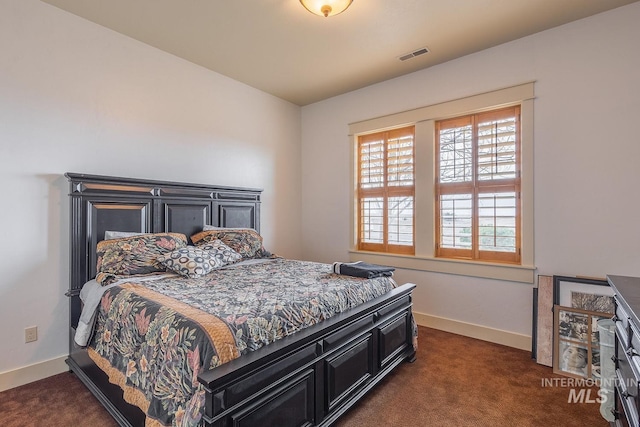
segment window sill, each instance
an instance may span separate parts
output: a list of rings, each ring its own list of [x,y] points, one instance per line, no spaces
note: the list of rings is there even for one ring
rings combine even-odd
[[[403,255],[373,252],[349,250],[349,261],[363,261],[376,264],[392,266],[398,268],[440,273],[518,282],[534,284],[536,266],[529,266],[482,262],[419,256]]]

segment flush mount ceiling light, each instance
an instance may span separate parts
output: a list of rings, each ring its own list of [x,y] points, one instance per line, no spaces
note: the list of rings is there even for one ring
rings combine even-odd
[[[349,7],[353,0],[300,0],[301,4],[309,11],[317,15],[327,17],[336,15],[341,13]]]

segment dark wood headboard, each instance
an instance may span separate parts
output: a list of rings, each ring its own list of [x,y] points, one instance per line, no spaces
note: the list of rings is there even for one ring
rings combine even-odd
[[[79,293],[83,285],[96,275],[96,244],[103,239],[106,230],[155,233],[160,232],[177,232],[190,236],[202,230],[205,224],[223,227],[249,227],[260,231],[260,205],[261,189],[229,187],[170,182],[70,173],[66,173],[70,186],[70,281],[68,295],[71,299],[70,312],[70,327],[75,330],[81,311]]]

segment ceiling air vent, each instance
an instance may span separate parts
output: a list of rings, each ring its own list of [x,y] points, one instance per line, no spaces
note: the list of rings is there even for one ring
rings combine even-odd
[[[399,60],[404,61],[424,54],[429,53],[429,52],[428,48],[424,47],[404,55],[403,55],[399,57]]]

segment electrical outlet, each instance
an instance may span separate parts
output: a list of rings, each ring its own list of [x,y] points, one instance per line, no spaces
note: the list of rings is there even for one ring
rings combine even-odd
[[[33,342],[37,340],[37,326],[35,326],[31,327],[25,328],[25,343]]]

